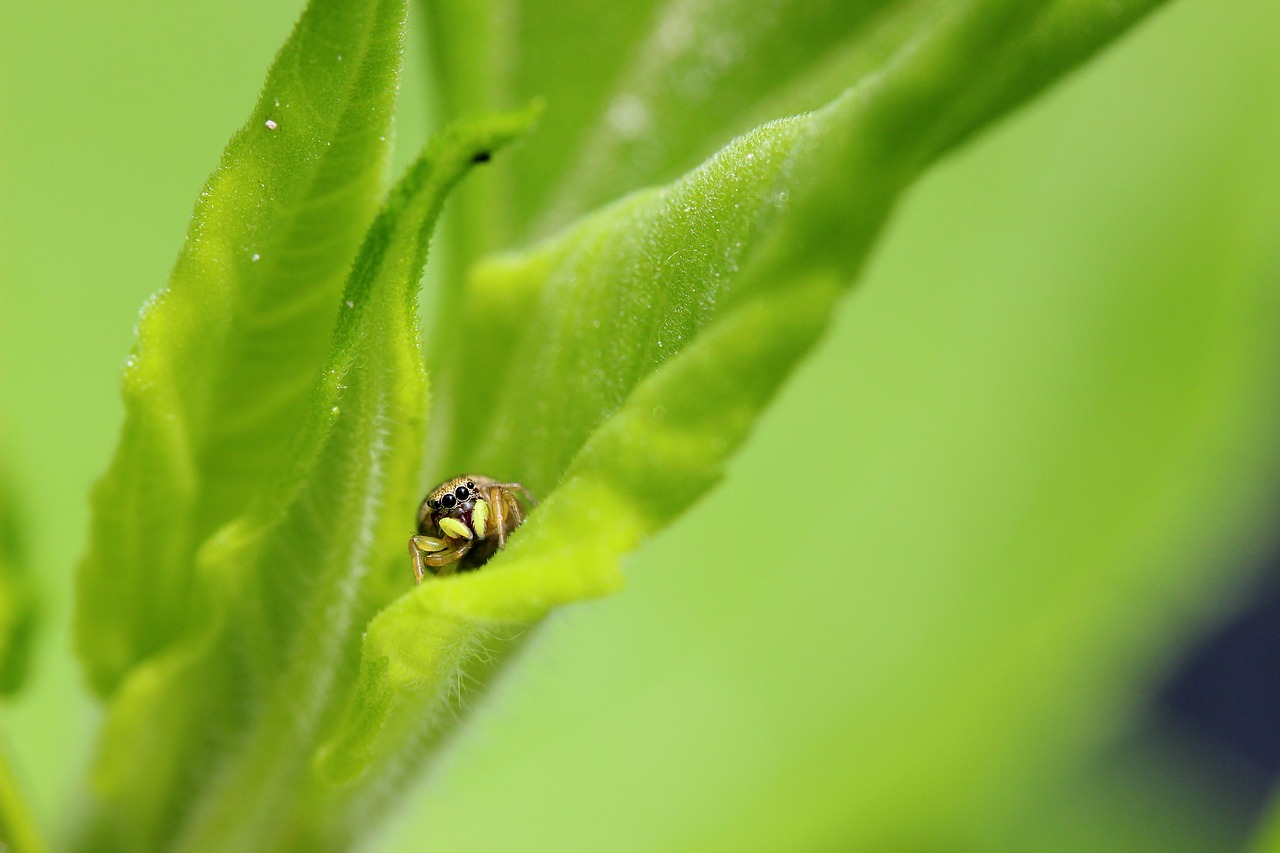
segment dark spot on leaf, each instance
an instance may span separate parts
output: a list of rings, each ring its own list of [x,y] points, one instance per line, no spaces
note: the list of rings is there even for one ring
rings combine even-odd
[[[481,151],[474,154],[471,160],[474,163],[482,163],[490,161],[492,156],[491,151]]]

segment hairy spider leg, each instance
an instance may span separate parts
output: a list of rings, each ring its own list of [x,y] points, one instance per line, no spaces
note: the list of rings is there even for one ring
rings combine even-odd
[[[442,539],[421,535],[415,535],[409,539],[409,549],[413,562],[416,582],[421,585],[429,568],[435,576],[452,574],[456,563],[470,550],[473,544],[471,540],[457,540]],[[437,571],[447,566],[447,571]]]

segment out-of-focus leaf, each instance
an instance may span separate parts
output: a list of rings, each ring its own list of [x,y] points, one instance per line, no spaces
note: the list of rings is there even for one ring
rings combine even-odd
[[[855,4],[827,0],[762,4],[737,0],[675,0],[607,5],[510,0],[424,0],[434,27],[435,76],[448,115],[472,102],[501,104],[513,98],[546,97],[549,111],[536,136],[513,157],[462,191],[448,228],[454,269],[438,295],[439,309],[429,335],[439,398],[446,407],[471,393],[454,385],[454,370],[444,367],[458,348],[458,328],[448,320],[462,311],[461,284],[468,266],[484,254],[536,236],[544,237],[575,217],[647,184],[673,180],[741,133],[771,119],[824,106],[855,81],[873,73],[895,46],[950,14],[945,3],[884,0]],[[817,66],[831,66],[836,56],[850,59],[829,72],[822,90],[788,91]]]
[[[31,813],[29,802],[20,789],[17,775],[10,766],[5,743],[0,742],[0,849],[8,853],[44,853],[48,849]]]
[[[1068,773],[1065,779],[1053,779],[1053,772],[1027,786],[1018,802],[1020,807],[1010,820],[975,821],[975,840],[965,849],[995,853],[1015,850],[1042,853],[1209,853],[1238,849],[1238,832],[1233,830],[1230,798],[1203,777],[1203,768],[1184,766],[1156,744]]]
[[[655,14],[652,30],[636,47],[635,58],[591,119],[580,149],[555,134],[556,103],[571,96],[552,86],[548,93],[550,151],[538,154],[538,138],[522,154],[534,162],[505,164],[523,175],[556,176],[554,198],[531,189],[526,212],[516,224],[494,222],[492,216],[511,207],[516,177],[494,170],[485,197],[462,197],[465,210],[456,225],[461,237],[453,253],[468,264],[484,250],[504,246],[512,234],[539,235],[640,187],[673,178],[734,137],[779,117],[812,111],[832,115],[828,106],[842,99],[861,102],[846,111],[862,123],[846,154],[863,162],[839,164],[809,206],[825,215],[862,220],[862,224],[832,221],[807,234],[808,223],[791,222],[806,242],[795,253],[835,252],[858,258],[860,249],[848,245],[851,233],[869,241],[882,214],[866,203],[879,196],[884,205],[931,160],[1092,53],[1156,5],[1159,0],[1131,0],[1106,8],[1090,0],[1054,0],[1021,4],[1020,14],[1001,33],[973,30],[968,68],[951,79],[930,79],[931,64],[910,55],[913,45],[969,16],[994,15],[1000,4],[927,0],[866,3],[771,4],[767,10],[740,0],[670,2]],[[438,407],[476,417],[472,383],[456,381],[467,369],[452,362],[463,347],[455,318],[464,312],[465,296],[447,281],[439,297],[440,313],[430,328]],[[814,131],[816,137],[837,148],[831,129]],[[523,75],[505,85],[517,91],[536,75]],[[878,117],[862,106],[862,101],[886,105]],[[690,256],[672,255],[669,264],[699,263]],[[695,228],[712,220],[690,216],[684,225]],[[777,175],[777,189],[789,188],[790,176]],[[882,99],[880,89],[899,85],[899,92]],[[871,152],[868,145],[896,146],[893,151]],[[941,64],[966,59],[940,56]],[[436,71],[448,84],[448,69]],[[746,206],[733,213],[749,218]],[[919,109],[926,100],[934,112]]]
[[[624,404],[631,389],[723,316],[756,298],[788,300],[792,285],[827,276],[836,287],[848,283],[898,192],[940,152],[1031,90],[1026,81],[1003,72],[1008,62],[1035,68],[1038,82],[1046,69],[1061,69],[1147,10],[1151,2],[1097,6],[1087,28],[1081,3],[1046,2],[1038,11],[1025,4],[939,3],[927,15],[912,7],[908,27],[894,17],[878,34],[877,65],[829,105],[815,112],[772,122],[740,138],[696,170],[668,187],[640,192],[576,226],[533,252],[480,266],[461,312],[463,335],[489,344],[451,365],[467,402],[452,409],[446,467],[517,471],[544,495],[557,482],[588,436]],[[1043,35],[1062,30],[1057,45]]]
[[[472,260],[483,248],[501,248],[515,237],[543,236],[576,216],[643,186],[672,180],[738,135],[770,119],[822,107],[856,80],[874,73],[889,49],[962,5],[919,0],[872,0],[860,2],[778,0],[767,4],[730,0],[675,0],[621,4],[602,9],[599,4],[529,0],[424,0],[442,109],[448,115],[542,97],[549,108],[538,135],[485,180],[484,198],[473,185],[474,209],[468,210],[462,254]],[[1070,62],[1147,3],[1116,6],[1113,18],[1098,15],[1092,2],[1058,0],[1027,5],[1028,40],[1046,48],[1027,63],[1028,43],[1012,43],[1003,63],[994,54],[984,74],[1004,87],[1033,89],[1062,70],[1055,56]]]
[[[521,0],[424,0],[433,28],[434,71],[446,115],[475,103],[502,105],[511,99],[546,98],[549,111],[536,136],[510,159],[463,190],[447,228],[455,274],[444,279],[436,323],[430,329],[432,363],[440,367],[458,346],[456,327],[447,320],[459,312],[466,267],[483,255],[549,233],[576,217],[644,185],[673,180],[741,133],[771,119],[823,106],[881,63],[892,46],[946,13],[946,3],[884,0],[853,4],[829,0],[761,4],[739,0],[675,0],[602,5]],[[829,66],[835,56],[853,58],[827,73],[827,86],[795,93],[788,91],[816,65]],[[469,391],[454,388],[452,370],[438,370],[437,392],[446,405]]]
[[[930,20],[946,13],[943,4],[878,0],[863,2],[784,0],[766,4],[729,0],[662,3],[641,41],[631,46],[623,68],[610,80],[589,114],[578,117],[583,137],[544,153],[543,184],[526,190],[543,203],[533,230],[540,233],[639,187],[672,179],[739,134],[768,119],[819,108],[884,60],[883,50],[911,31],[930,28]],[[806,85],[810,77],[825,69],[825,87]]]
[[[447,118],[456,118],[476,110],[505,108],[543,97],[554,106],[539,122],[539,131],[515,153],[462,188],[450,214],[459,262],[466,263],[488,249],[509,247],[515,234],[522,230],[561,168],[558,161],[574,150],[634,45],[652,21],[657,0],[602,4],[583,0],[552,2],[520,0],[422,0],[436,92],[434,106]]]
[[[529,126],[532,112],[479,121],[451,129],[436,139],[396,188],[373,224],[351,271],[327,362],[312,392],[287,467],[242,517],[224,527],[201,552],[198,571],[214,593],[201,631],[188,643],[130,675],[111,710],[96,780],[102,803],[90,849],[256,851],[294,846],[287,833],[318,727],[342,682],[346,659],[357,646],[371,604],[394,571],[399,583],[408,576],[404,544],[414,514],[424,438],[426,378],[418,337],[416,291],[434,224],[449,189],[477,162]]]
[[[12,695],[19,690],[25,680],[35,633],[38,612],[36,590],[25,565],[18,513],[8,479],[0,475],[0,696]]]
[[[229,142],[218,167],[200,195],[188,236],[169,282],[142,313],[136,347],[124,370],[125,426],[112,465],[94,493],[91,539],[78,576],[76,642],[92,686],[102,695],[113,691],[130,667],[173,644],[195,617],[192,561],[203,540],[238,513],[275,474],[303,408],[337,314],[343,278],[382,193],[402,38],[405,0],[358,3],[343,0],[313,0],[273,64],[250,120]]]
[[[1151,4],[1090,4],[1092,29],[1066,28],[1059,42],[1042,37],[1062,15],[1062,3],[942,3],[884,24],[873,67],[825,108],[769,123],[749,133],[674,184],[626,197],[530,252],[485,263],[475,273],[457,317],[466,357],[450,364],[459,390],[447,426],[449,473],[470,470],[523,481],[546,498],[505,554],[480,572],[426,583],[377,616],[366,633],[358,692],[320,755],[318,781],[348,785],[333,796],[371,803],[395,793],[416,757],[436,744],[455,680],[491,665],[492,648],[557,605],[617,587],[616,559],[672,519],[710,486],[782,380],[818,338],[900,189],[942,151],[1035,88],[992,70],[991,58],[1061,71],[1139,17]]]
[[[37,599],[32,578],[27,572],[18,512],[8,479],[0,470],[0,697],[12,696],[23,686],[28,671],[38,614]],[[35,825],[29,804],[20,788],[17,776],[10,766],[7,746],[0,737],[0,848],[11,849],[16,853],[43,853],[46,848]]]

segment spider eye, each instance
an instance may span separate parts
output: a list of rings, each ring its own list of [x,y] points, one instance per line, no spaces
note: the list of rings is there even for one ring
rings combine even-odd
[[[429,507],[433,509],[437,509],[439,505],[438,501],[432,499],[428,501]]]
[[[459,501],[467,500],[468,492],[467,487],[460,485],[455,489],[454,493]]]
[[[453,494],[446,494],[439,502],[446,508],[452,508],[456,502]]]
[[[475,485],[473,481],[467,481],[466,486],[470,489],[474,489]]]

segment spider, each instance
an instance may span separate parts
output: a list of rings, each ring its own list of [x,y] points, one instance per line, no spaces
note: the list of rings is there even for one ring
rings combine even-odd
[[[427,570],[436,575],[446,575],[478,568],[505,546],[507,537],[525,520],[526,512],[516,496],[519,492],[531,507],[536,503],[527,489],[519,483],[503,483],[489,477],[471,474],[450,479],[429,493],[419,508],[417,534],[411,537],[408,544],[417,583],[423,583]]]

